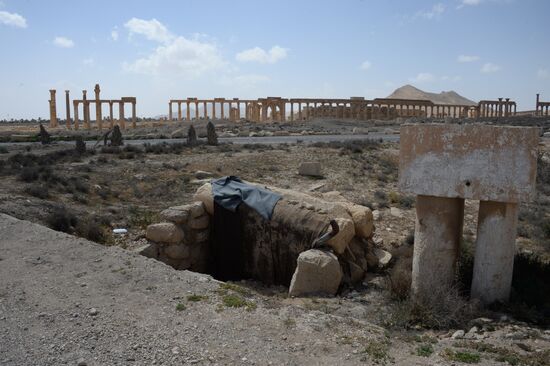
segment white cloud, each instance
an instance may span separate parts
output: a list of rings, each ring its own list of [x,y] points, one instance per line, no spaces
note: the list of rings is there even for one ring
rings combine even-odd
[[[133,18],[124,24],[124,27],[128,29],[130,33],[130,36],[137,34],[145,36],[147,39],[163,43],[167,43],[173,39],[174,37],[162,23],[155,19],[148,20]]]
[[[433,74],[429,73],[419,73],[419,74],[412,78],[409,78],[409,81],[413,83],[424,83],[433,82],[437,79],[436,78]]]
[[[117,29],[116,28],[111,31],[111,38],[113,41],[117,41],[119,37],[119,34]]]
[[[360,66],[360,67],[362,70],[366,70],[370,69],[372,65],[370,61],[364,61]]]
[[[27,27],[27,23],[25,18],[20,15],[16,13],[11,13],[4,11],[0,11],[0,24],[17,27],[20,28],[25,28]]]
[[[445,11],[445,7],[446,6],[441,3],[437,3],[429,10],[420,11],[415,14],[413,18],[422,18],[430,20],[439,18],[444,12]]]
[[[483,1],[481,0],[462,0],[461,3],[462,6],[474,6],[478,5]]]
[[[88,59],[84,59],[82,62],[84,66],[94,66],[95,64],[95,60],[92,58],[86,58]]]
[[[543,79],[549,79],[550,77],[550,70],[548,69],[544,69],[542,68],[538,70],[537,73],[538,78]]]
[[[489,62],[490,63],[485,63],[481,69],[481,72],[484,73],[493,73],[498,71],[502,68],[500,66]]]
[[[53,42],[54,45],[61,48],[70,48],[74,47],[74,43],[72,40],[62,36],[58,36],[57,38],[56,36]]]
[[[260,47],[256,47],[239,52],[236,56],[236,60],[243,62],[251,62],[268,63],[272,64],[277,62],[287,57],[288,50],[277,45],[272,47],[269,51],[266,51]]]
[[[132,63],[124,63],[123,68],[127,71],[141,74],[156,75],[162,75],[185,76],[190,78],[197,77],[210,70],[216,69],[220,67],[224,64],[223,60],[215,44],[207,43],[203,43],[196,40],[190,40],[180,36],[175,38],[169,43],[158,46],[149,56],[137,60]]]
[[[481,58],[479,56],[467,55],[460,55],[459,57],[458,55],[457,61],[460,63],[468,63],[477,61]]]

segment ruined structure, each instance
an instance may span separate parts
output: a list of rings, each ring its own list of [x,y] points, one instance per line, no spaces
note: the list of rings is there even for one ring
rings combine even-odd
[[[485,303],[508,300],[510,292],[512,276],[519,202],[531,200],[535,193],[537,149],[539,130],[535,128],[490,126],[486,125],[424,124],[422,125],[402,125],[400,136],[399,188],[403,193],[416,195],[416,217],[412,282],[413,295],[429,295],[433,286],[450,286],[453,282],[462,234],[464,207],[464,199],[480,200],[472,286],[471,295]]]
[[[94,90],[94,99],[88,99],[86,90],[82,91],[82,99],[77,99],[72,101],[74,117],[74,125],[71,121],[71,115],[70,111],[71,107],[70,94],[70,90],[65,90],[66,108],[66,128],[69,129],[73,128],[77,130],[80,126],[79,108],[82,104],[82,112],[84,128],[88,129],[92,128],[90,116],[90,105],[94,104],[96,114],[95,119],[97,128],[101,130],[103,126],[102,105],[109,104],[109,127],[111,130],[116,122],[122,129],[126,129],[126,120],[124,114],[124,108],[125,104],[132,104],[132,115],[131,119],[132,125],[135,129],[137,120],[136,113],[136,97],[123,97],[119,99],[112,100],[100,99],[100,85],[96,84]],[[50,127],[57,127],[57,115],[55,98],[56,90],[50,90]],[[114,120],[113,109],[113,105],[118,105],[119,116],[118,120]]]
[[[538,93],[536,96],[536,110],[535,115],[542,116],[549,116],[550,114],[550,102],[544,102],[540,101],[540,96]]]
[[[243,118],[250,121],[261,122],[274,121],[278,122],[293,121],[302,121],[314,118],[332,118],[361,120],[380,119],[394,119],[398,117],[420,117],[437,118],[450,117],[454,118],[503,117],[516,115],[516,103],[508,98],[500,98],[494,101],[481,101],[477,106],[463,105],[436,104],[427,100],[420,100],[377,98],[373,100],[368,100],[362,97],[352,97],[348,99],[308,98],[292,98],[270,97],[253,100],[242,100],[238,98],[227,99],[223,98],[205,99],[192,98],[184,99],[173,99],[169,101],[168,120],[174,121],[173,104],[177,106],[177,121],[207,119],[226,119],[235,122]],[[186,115],[184,119],[181,105],[185,105]]]

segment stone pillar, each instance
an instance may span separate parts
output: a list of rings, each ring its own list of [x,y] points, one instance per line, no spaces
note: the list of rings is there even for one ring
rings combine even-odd
[[[216,118],[216,103],[214,100],[212,103],[212,119],[215,120]]]
[[[173,121],[173,114],[172,107],[172,103],[171,101],[167,104],[169,104],[169,110],[168,119],[169,121]]]
[[[124,107],[124,102],[120,101],[119,101],[119,125],[121,129],[125,129],[125,124]]]
[[[66,128],[69,129],[71,128],[70,105],[70,98],[69,94],[70,92],[69,90],[65,90],[66,98]]]
[[[308,106],[310,106],[309,102],[307,103],[306,104],[305,119],[308,120],[309,120],[310,111],[310,107]]]
[[[239,101],[237,101],[237,122],[239,122],[241,118],[241,102]]]
[[[204,103],[203,101],[203,111],[204,119],[207,120],[208,120],[207,104],[206,100]]]
[[[86,129],[90,129],[89,106],[87,99],[87,91],[85,90],[83,90],[83,110],[84,126]]]
[[[536,96],[536,111],[535,115],[538,115],[539,107],[540,98],[540,94],[537,93]]]
[[[298,118],[301,122],[302,120],[302,107],[300,102],[298,102]]]
[[[510,102],[509,104],[510,98],[506,98],[505,101],[505,111],[504,113],[505,117],[508,117],[510,113]]]
[[[225,103],[223,101],[220,103],[221,107],[221,119],[224,119],[225,117],[224,105]]]
[[[480,201],[477,234],[471,294],[472,298],[480,299],[483,303],[488,304],[498,301],[506,302],[509,298],[512,280],[518,217],[518,204],[486,201]]]
[[[78,107],[78,103],[77,101],[73,101],[74,120],[74,126],[75,130],[78,130],[79,128],[79,120]]]
[[[190,121],[190,103],[188,99],[186,102],[186,120],[189,121]]]
[[[136,115],[136,102],[132,102],[132,128],[136,128],[136,124],[137,120]]]
[[[110,118],[109,116],[110,128],[112,129],[114,126],[113,106],[113,101],[111,100],[109,100],[109,110]],[[171,104],[170,105],[171,107]]]
[[[178,121],[182,121],[182,110],[181,105],[182,103],[178,101],[177,103],[178,107]]]
[[[102,128],[102,114],[100,98],[100,88],[99,84],[96,84],[94,89],[95,97],[96,120],[96,123],[99,130],[103,129]]]
[[[503,105],[502,100],[503,102],[503,98],[498,98],[499,102],[498,103],[498,117],[502,117],[503,113],[502,114],[503,110],[502,109]]]
[[[460,198],[446,198],[418,195],[416,201],[416,210],[417,216],[415,226],[415,234],[412,275],[412,296],[429,296],[433,288],[441,286],[450,286],[453,281],[462,233],[464,200]]]
[[[49,105],[50,109],[50,127],[57,127],[57,123],[56,102],[56,91],[55,89],[51,89],[50,91],[49,89],[50,95]]]
[[[199,104],[196,100],[195,102],[195,118],[198,122],[199,118]]]

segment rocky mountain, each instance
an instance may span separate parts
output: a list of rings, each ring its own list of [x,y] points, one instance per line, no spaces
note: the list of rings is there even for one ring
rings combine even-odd
[[[395,90],[388,98],[404,99],[425,100],[429,100],[435,103],[440,104],[476,105],[477,103],[464,97],[460,95],[454,91],[442,91],[440,94],[436,93],[426,92],[415,87],[411,85],[405,85]]]

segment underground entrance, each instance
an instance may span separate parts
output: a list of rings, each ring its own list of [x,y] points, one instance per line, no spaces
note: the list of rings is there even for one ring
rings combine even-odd
[[[342,284],[362,281],[369,264],[377,266],[380,252],[374,248],[372,240],[374,229],[372,213],[369,208],[351,203],[337,192],[309,194],[272,187],[258,187],[279,196],[268,217],[262,210],[244,202],[232,211],[213,199],[212,183],[207,183],[198,189],[191,204],[171,207],[161,212],[163,222],[150,225],[147,229],[146,236],[150,244],[141,253],[167,263],[177,269],[207,273],[221,281],[249,279],[257,280],[267,285],[282,285],[290,288],[291,294],[322,293],[335,294]]]

